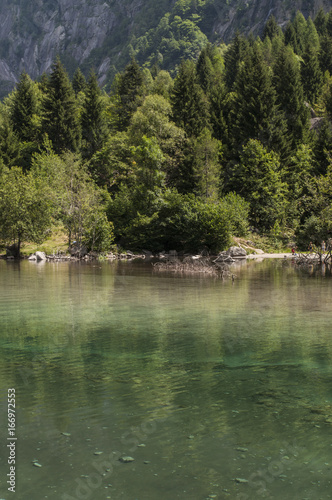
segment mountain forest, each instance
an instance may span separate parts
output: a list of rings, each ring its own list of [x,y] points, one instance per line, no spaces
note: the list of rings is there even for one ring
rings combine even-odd
[[[50,73],[35,81],[23,72],[15,88],[0,104],[0,238],[4,246],[13,245],[18,256],[23,242],[41,243],[59,226],[67,232],[68,244],[85,245],[89,251],[106,252],[116,245],[121,249],[159,251],[171,249],[188,252],[208,251],[215,253],[227,247],[234,236],[249,238],[252,233],[266,236],[276,243],[295,241],[299,248],[306,249],[311,242],[317,245],[332,234],[332,14],[320,10],[314,19],[306,19],[299,11],[282,32],[274,17],[269,18],[260,37],[235,35],[229,44],[205,45],[196,59],[183,58],[174,76],[156,64],[149,69],[132,58],[123,71],[115,75],[110,92],[101,88],[94,69],[86,79],[79,68],[70,79],[59,56],[54,62]]]

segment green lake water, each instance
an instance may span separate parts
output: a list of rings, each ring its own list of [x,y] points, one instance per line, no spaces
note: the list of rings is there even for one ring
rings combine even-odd
[[[327,269],[299,270],[292,261],[251,261],[233,270],[238,276],[234,283],[205,276],[179,276],[155,272],[149,263],[66,263],[0,262],[0,498],[6,500],[158,500],[252,499],[315,500],[332,498],[332,278]],[[16,493],[7,491],[8,458],[7,390],[16,388]],[[122,463],[120,457],[132,457],[134,461]]]

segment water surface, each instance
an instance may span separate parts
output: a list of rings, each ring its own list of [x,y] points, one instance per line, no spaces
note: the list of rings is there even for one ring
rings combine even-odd
[[[332,330],[331,324],[332,282],[328,270],[299,270],[292,261],[250,262],[234,271],[238,277],[234,283],[204,276],[180,276],[154,273],[151,264],[109,263],[17,263],[0,261],[0,356],[1,459],[0,494],[2,499],[33,500],[111,499],[116,500],[203,500],[210,498],[237,500],[258,499],[331,499],[332,437]],[[16,388],[17,414],[17,482],[15,495],[7,490],[7,389]],[[130,456],[135,460],[124,464],[118,458]],[[43,467],[33,466],[35,460]]]

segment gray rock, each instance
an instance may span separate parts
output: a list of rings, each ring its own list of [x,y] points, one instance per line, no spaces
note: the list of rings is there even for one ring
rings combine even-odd
[[[37,262],[38,261],[43,261],[47,260],[46,255],[44,252],[37,251],[35,254]]]
[[[232,246],[234,247],[230,247],[226,252],[226,254],[234,258],[245,258],[247,254],[246,250],[240,247]]]
[[[134,461],[135,459],[133,457],[127,456],[123,456],[125,457],[120,457],[119,460],[120,462],[125,463],[129,463]]]
[[[36,261],[37,259],[37,258],[35,254],[33,254],[29,256],[28,260],[31,261]]]
[[[146,256],[144,257],[151,258],[153,257],[153,253],[151,251],[147,250],[142,250],[142,254]]]

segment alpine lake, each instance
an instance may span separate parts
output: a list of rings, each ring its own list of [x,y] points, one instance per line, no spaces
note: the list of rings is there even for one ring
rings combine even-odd
[[[156,271],[150,262],[41,263],[0,261],[0,498],[6,500],[176,500],[228,499],[233,500],[324,500],[332,498],[332,277],[327,267],[300,268],[293,260],[246,261],[232,268],[237,277],[235,281],[197,274],[185,275]],[[15,428],[7,423],[8,389],[15,389]],[[15,493],[9,490],[10,456],[15,460]],[[15,439],[8,434],[14,428]]]

